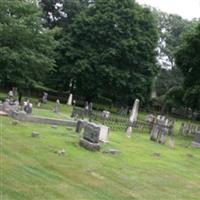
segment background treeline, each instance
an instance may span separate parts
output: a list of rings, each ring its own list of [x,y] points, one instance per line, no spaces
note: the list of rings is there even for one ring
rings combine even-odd
[[[200,71],[200,27],[198,20],[188,21],[183,19],[179,16],[166,14],[151,8],[139,6],[134,0],[44,0],[38,1],[30,0],[0,0],[0,80],[1,88],[17,87],[27,91],[37,89],[61,93],[67,95],[71,90],[78,98],[120,105],[130,105],[135,97],[140,99],[144,107],[156,107],[164,112],[170,111],[172,107],[186,107],[195,110],[200,110],[200,81],[199,77]],[[167,68],[172,67],[172,70],[161,69],[161,66]]]

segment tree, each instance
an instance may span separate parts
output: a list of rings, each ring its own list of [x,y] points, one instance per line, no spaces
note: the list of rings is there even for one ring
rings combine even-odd
[[[157,25],[159,32],[159,42],[158,44],[159,56],[158,58],[161,65],[161,67],[170,68],[175,67],[175,53],[177,50],[181,41],[182,36],[187,33],[191,32],[195,28],[197,23],[196,20],[190,21],[184,19],[180,16],[159,11],[153,8],[151,8],[154,15],[157,20]]]
[[[105,0],[96,0],[94,4],[86,8],[75,17],[69,31],[65,33],[65,37],[62,43],[65,44],[65,60],[62,66],[59,70],[66,77],[65,80],[72,79],[76,81],[77,90],[77,94],[81,96],[85,96],[91,99],[97,98],[100,96],[111,98],[114,102],[122,102],[127,103],[137,97],[145,102],[148,97],[153,76],[156,71],[155,49],[157,42],[157,34],[154,19],[149,9],[143,8],[131,0],[123,0],[125,1],[113,0],[109,1]]]
[[[185,100],[186,105],[194,110],[196,109],[200,109],[200,81],[199,77],[200,71],[200,24],[199,24],[195,31],[185,37],[182,42],[179,49],[176,54],[176,63],[183,73],[185,78],[184,82]]]
[[[43,26],[40,9],[37,6],[36,2],[31,0],[15,0],[9,1],[5,0],[1,0],[0,3],[0,76],[1,84],[7,85],[10,84],[17,84],[29,86],[37,82],[42,82],[46,74],[51,70],[52,70],[55,64],[54,57],[54,48],[56,45],[52,34],[48,29],[44,29]]]

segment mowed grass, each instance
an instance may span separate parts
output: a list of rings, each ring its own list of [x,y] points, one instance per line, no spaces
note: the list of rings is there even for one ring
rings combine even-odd
[[[5,117],[1,117],[1,176],[1,183],[0,188],[2,200],[109,200],[131,200],[135,199],[140,200],[199,200],[200,192],[200,149],[196,149],[191,146],[191,138],[175,137],[175,148],[171,149],[168,144],[162,145],[149,141],[149,134],[134,133],[132,138],[128,139],[123,132],[110,132],[110,143],[102,145],[102,149],[114,148],[120,150],[122,154],[116,155],[110,155],[99,152],[90,152],[82,148],[78,145],[79,137],[73,130],[59,125],[55,130],[48,125],[25,123],[20,122],[17,126],[11,125],[11,119]],[[58,156],[54,151],[64,149],[66,153],[64,156]],[[31,138],[32,130],[40,133],[40,138]],[[152,155],[155,153],[160,153],[160,157]]]

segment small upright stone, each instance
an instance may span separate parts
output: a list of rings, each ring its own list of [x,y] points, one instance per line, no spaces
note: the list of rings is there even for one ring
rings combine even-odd
[[[60,111],[60,100],[58,99],[57,98],[54,111],[55,113],[59,113]]]
[[[37,136],[38,138],[40,134],[37,132],[33,131],[32,133],[32,137],[36,138]]]

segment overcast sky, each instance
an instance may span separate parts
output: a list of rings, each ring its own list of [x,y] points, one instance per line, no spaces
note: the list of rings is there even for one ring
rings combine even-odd
[[[183,17],[184,18],[189,19],[196,18],[200,18],[200,0],[135,0],[139,3],[142,4],[146,4],[159,9],[162,11],[173,14],[177,14]]]

